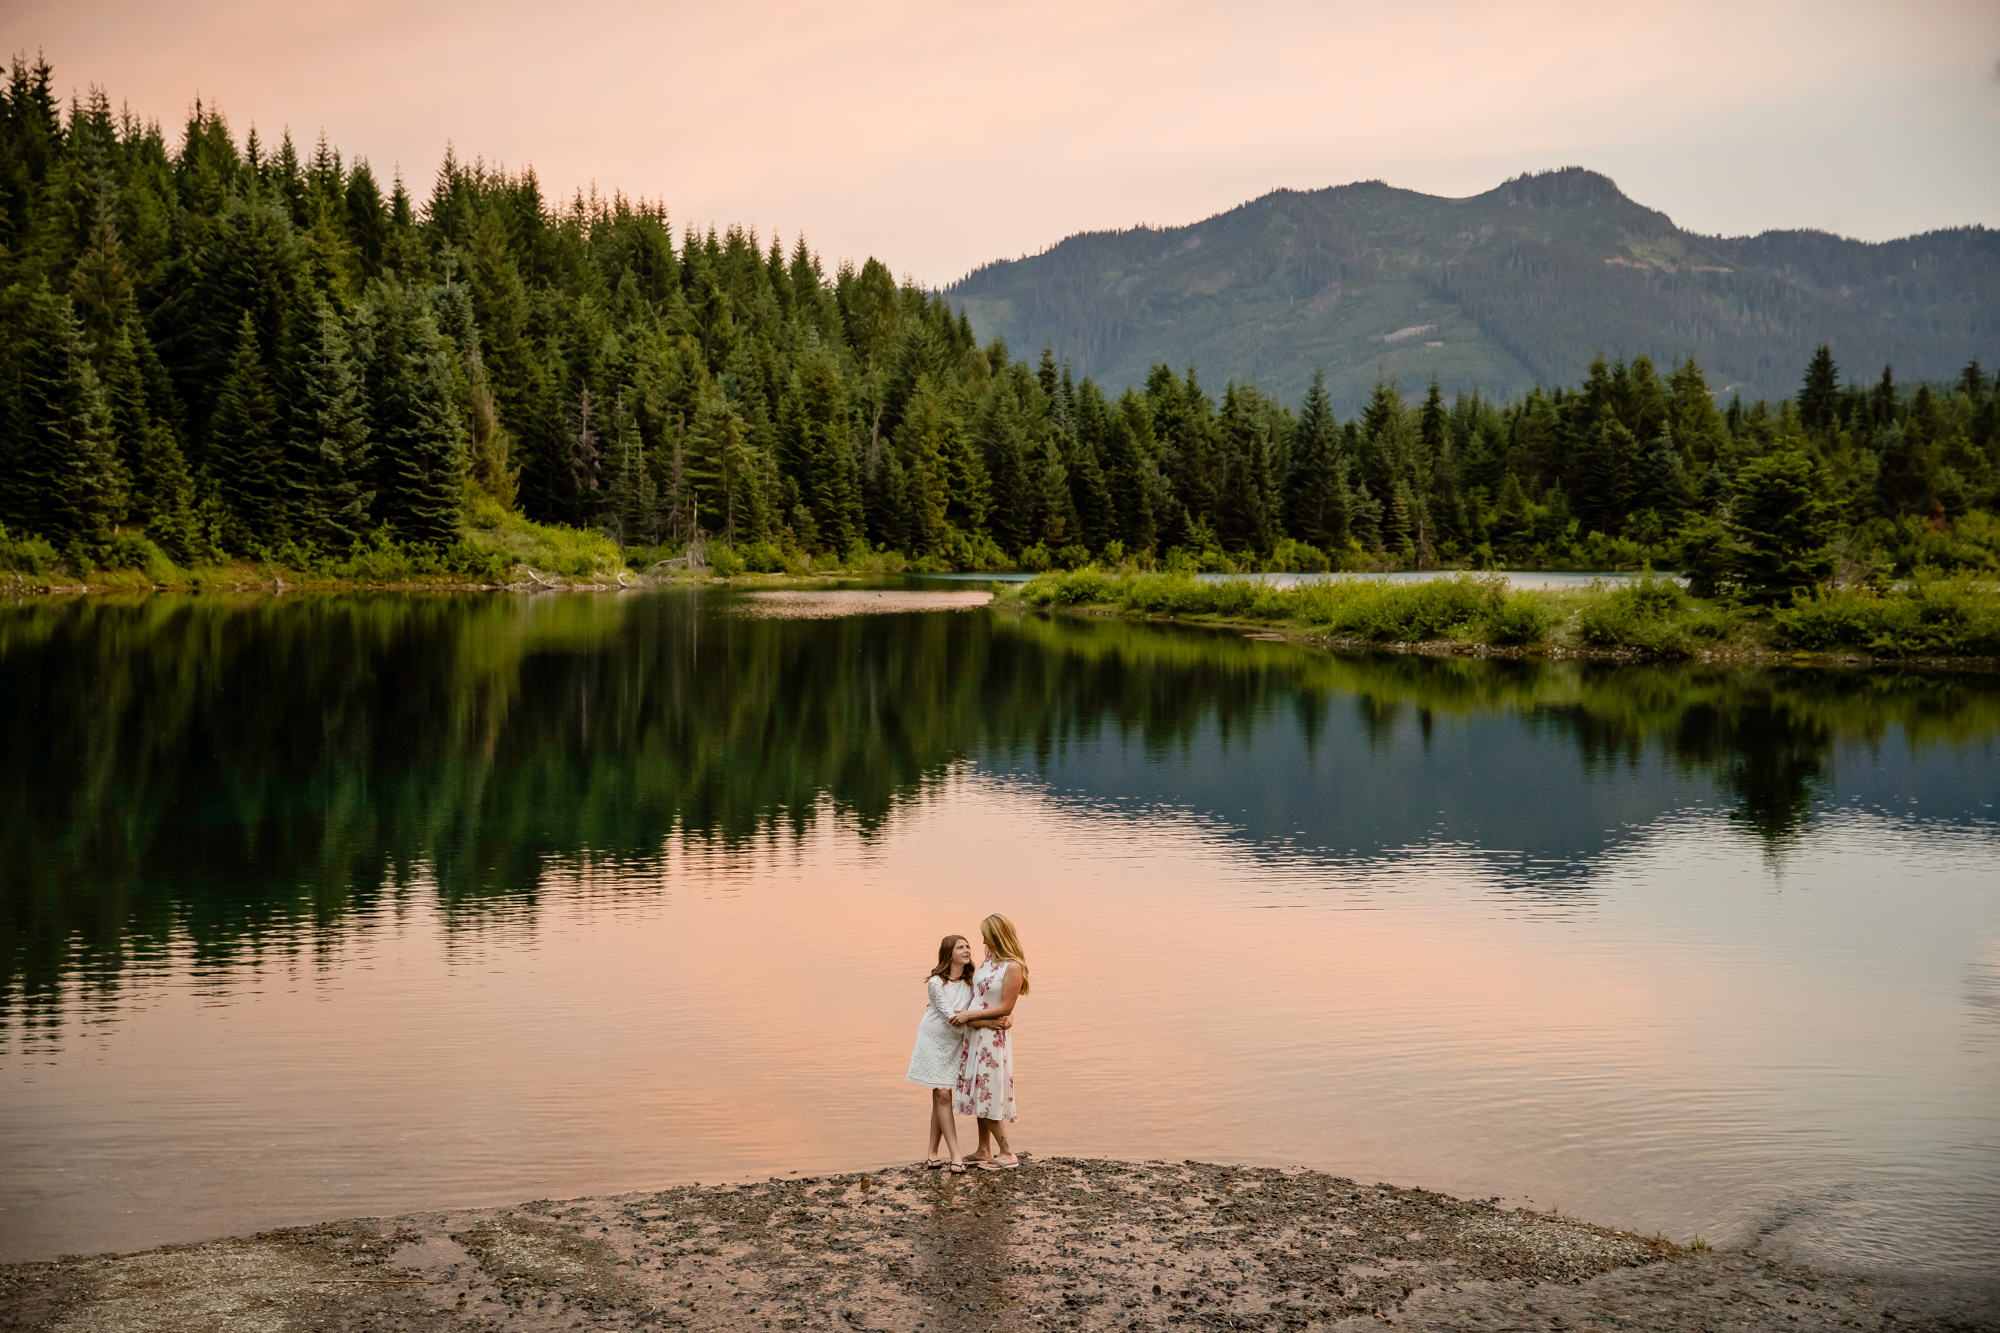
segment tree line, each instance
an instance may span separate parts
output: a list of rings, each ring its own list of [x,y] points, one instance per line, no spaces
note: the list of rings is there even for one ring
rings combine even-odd
[[[546,199],[532,169],[512,173],[447,155],[425,199],[331,147],[235,136],[219,111],[196,104],[176,142],[96,91],[61,105],[47,64],[15,58],[0,97],[0,517],[13,552],[39,548],[78,569],[142,562],[155,547],[183,566],[246,555],[304,567],[373,542],[458,550],[481,512],[604,531],[638,561],[710,540],[756,568],[831,566],[890,551],[917,565],[971,569],[1131,561],[1209,568],[1381,568],[1395,565],[1689,563],[1724,581],[1759,549],[1809,584],[1833,567],[1996,562],[2000,475],[2000,397],[1977,361],[1953,385],[1846,382],[1823,348],[1791,400],[1720,407],[1698,364],[1595,360],[1584,382],[1504,403],[1382,384],[1359,415],[1337,420],[1319,380],[1295,409],[1241,383],[1215,389],[1168,365],[1115,396],[1044,351],[1034,360],[977,337],[963,313],[873,259],[827,272],[802,238],[788,247],[739,227],[674,235],[664,206],[619,195]],[[1759,547],[1757,523],[1798,529]]]

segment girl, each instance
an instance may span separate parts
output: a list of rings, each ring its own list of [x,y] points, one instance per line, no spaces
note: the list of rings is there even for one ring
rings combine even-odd
[[[956,1087],[956,1112],[976,1116],[980,1134],[974,1161],[984,1170],[1013,1170],[1019,1163],[1008,1142],[1003,1124],[1016,1121],[1011,1048],[1007,1031],[1015,1003],[1029,992],[1026,959],[1012,923],[1003,915],[993,914],[980,924],[986,958],[971,980],[974,1007],[952,1016],[953,1025],[974,1029],[960,1054]]]
[[[926,1167],[936,1169],[948,1166],[954,1174],[966,1170],[957,1143],[951,1100],[969,1027],[983,1028],[996,1023],[1004,1027],[1011,1022],[1003,1017],[956,1025],[958,1014],[970,1004],[971,949],[965,937],[952,935],[941,940],[937,965],[927,977],[928,1004],[920,1023],[906,1080],[933,1089]],[[941,1139],[949,1151],[949,1159],[939,1159],[937,1152]]]

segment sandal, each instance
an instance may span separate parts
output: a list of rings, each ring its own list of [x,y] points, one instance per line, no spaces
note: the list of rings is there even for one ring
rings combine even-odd
[[[930,1158],[924,1164],[925,1169],[930,1170],[938,1170],[950,1164],[944,1159]]]
[[[949,1174],[965,1174],[967,1170],[965,1163],[947,1163]]]
[[[1018,1158],[1015,1163],[1005,1163],[990,1159],[979,1162],[980,1169],[990,1171],[1009,1171],[1017,1169],[1019,1165]]]

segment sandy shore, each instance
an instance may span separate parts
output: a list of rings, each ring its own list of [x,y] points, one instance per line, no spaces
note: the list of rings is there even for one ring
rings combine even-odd
[[[1308,1172],[1032,1157],[1020,1171],[953,1177],[911,1166],[874,1174],[808,1178],[324,1224],[132,1254],[0,1267],[0,1329],[290,1333],[307,1330],[907,1330],[1430,1329],[1475,1330],[2000,1329],[2000,1284],[1884,1280],[1831,1274],[1740,1253],[1701,1253],[1568,1219]]]

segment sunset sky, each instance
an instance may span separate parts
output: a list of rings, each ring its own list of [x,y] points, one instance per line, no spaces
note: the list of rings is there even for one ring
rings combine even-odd
[[[536,169],[550,194],[591,186],[663,199],[679,223],[740,222],[807,238],[829,263],[875,254],[926,284],[946,284],[986,260],[1032,252],[1078,230],[1192,222],[1279,186],[1313,188],[1370,178],[1445,196],[1478,193],[1523,170],[1586,164],[1690,229],[1730,234],[1809,226],[1874,240],[1967,223],[2000,224],[2000,5],[1972,1],[1649,4],[1337,3],[833,4],[336,0],[284,6],[233,0],[9,0],[0,24],[9,51],[46,54],[64,95],[98,85],[174,134],[196,96],[223,109],[235,129],[330,141],[425,191],[448,141],[465,157]]]

